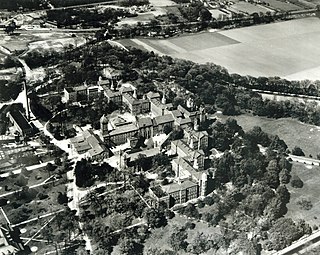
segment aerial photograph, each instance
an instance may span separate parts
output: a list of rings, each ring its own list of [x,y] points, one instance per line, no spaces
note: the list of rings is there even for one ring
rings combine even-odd
[[[272,255],[320,255],[320,125],[320,0],[0,0],[0,255]]]

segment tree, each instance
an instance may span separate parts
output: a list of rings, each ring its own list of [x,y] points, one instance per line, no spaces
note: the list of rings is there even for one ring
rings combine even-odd
[[[303,151],[300,147],[296,146],[292,149],[292,154],[298,156],[305,156],[304,152]]]
[[[195,237],[192,241],[189,245],[188,244],[187,251],[193,254],[197,254],[198,255],[207,252],[213,245],[213,241],[207,236],[206,236],[202,233],[197,233]]]
[[[163,132],[167,135],[172,131],[172,127],[169,125],[165,125],[163,128]]]
[[[194,204],[190,203],[182,210],[182,211],[184,215],[188,216],[186,217],[199,218],[199,214],[198,210],[195,206]]]
[[[290,182],[292,187],[297,188],[302,188],[303,186],[303,181],[296,175],[292,176],[292,177]]]
[[[171,235],[169,241],[170,245],[175,252],[177,252],[180,250],[186,250],[186,249],[188,245],[187,239],[188,235],[185,230],[182,229],[174,231]]]
[[[144,214],[144,218],[145,218],[149,227],[154,228],[159,228],[166,225],[167,223],[166,217],[165,217],[164,213],[154,208],[147,208]]]

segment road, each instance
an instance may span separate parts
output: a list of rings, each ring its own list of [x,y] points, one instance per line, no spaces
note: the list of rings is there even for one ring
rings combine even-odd
[[[292,159],[292,161],[301,163],[311,165],[315,165],[320,166],[320,160],[306,157],[293,155],[292,154],[288,154],[290,155],[287,157]]]
[[[306,247],[314,245],[312,244],[320,241],[320,230],[317,230],[317,231],[310,235],[299,240],[288,247],[280,251],[274,253],[271,255],[291,255],[306,254],[306,255],[309,253],[306,253],[308,249]]]

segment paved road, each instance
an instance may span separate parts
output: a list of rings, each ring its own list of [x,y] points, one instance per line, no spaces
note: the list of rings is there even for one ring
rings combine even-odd
[[[289,154],[289,156],[288,157],[292,159],[292,161],[301,163],[311,165],[315,165],[320,166],[320,160],[306,157],[291,155],[293,154]]]
[[[310,246],[314,243],[319,241],[320,237],[320,229],[309,236],[303,238],[294,243],[288,247],[280,251],[274,253],[271,255],[290,255],[303,254],[307,251],[306,246]],[[304,251],[304,253],[301,252]]]

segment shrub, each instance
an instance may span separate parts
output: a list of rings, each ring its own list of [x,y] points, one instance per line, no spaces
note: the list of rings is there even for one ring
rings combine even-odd
[[[302,188],[303,186],[303,182],[299,177],[295,175],[296,176],[292,176],[291,181],[291,183],[290,181],[292,187],[297,188]]]
[[[298,206],[299,204],[299,208],[305,210],[310,210],[313,206],[310,200],[303,198],[301,198],[297,203]]]

